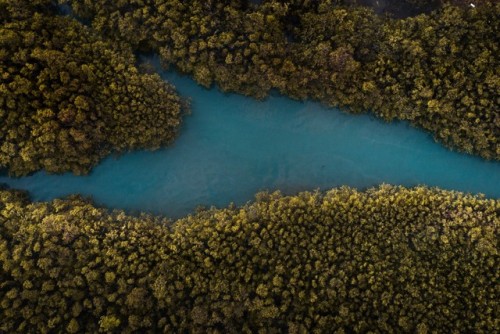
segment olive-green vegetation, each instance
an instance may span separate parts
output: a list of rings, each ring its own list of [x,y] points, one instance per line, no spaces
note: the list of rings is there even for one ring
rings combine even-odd
[[[422,187],[408,189],[384,185],[364,192],[342,187],[322,194],[306,192],[295,196],[283,196],[278,193],[256,195],[256,202],[244,206],[204,211],[172,223],[164,218],[149,216],[131,217],[120,211],[111,212],[96,208],[89,202],[78,197],[44,203],[31,203],[24,192],[0,190],[0,332],[10,333],[85,332],[143,333],[161,331],[171,333],[321,333],[381,332],[388,333],[495,333],[499,327],[499,245],[500,201],[460,193]]]
[[[225,91],[234,91],[261,98],[274,88],[294,98],[312,98],[353,111],[370,110],[387,120],[402,119],[432,132],[437,140],[450,147],[491,159],[500,159],[500,74],[498,34],[500,30],[500,1],[474,1],[477,5],[473,8],[461,1],[406,0],[405,4],[423,7],[444,3],[434,12],[399,20],[377,15],[371,8],[351,5],[370,1],[328,0],[313,1],[299,0],[268,0],[256,5],[248,1],[164,0],[70,1],[77,15],[92,21],[92,26],[106,36],[127,41],[136,49],[158,52],[166,64],[173,64],[183,72],[191,73],[198,82],[207,86],[216,83]]]
[[[110,153],[140,148],[156,149],[173,141],[180,123],[182,104],[173,87],[162,80],[158,75],[143,73],[135,67],[135,58],[128,44],[105,40],[74,19],[57,16],[49,1],[0,1],[0,168],[8,168],[12,175],[24,175],[42,168],[50,172],[72,171],[77,174],[85,173],[103,157]]]

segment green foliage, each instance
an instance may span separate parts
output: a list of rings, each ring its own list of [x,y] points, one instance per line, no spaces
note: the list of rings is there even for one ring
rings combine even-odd
[[[12,175],[24,175],[42,168],[50,172],[70,171],[82,175],[109,153],[139,148],[155,149],[171,142],[175,137],[180,123],[181,103],[172,86],[164,83],[158,76],[137,71],[132,51],[157,51],[166,64],[173,64],[183,72],[191,73],[199,83],[209,87],[215,82],[223,89],[262,98],[273,88],[297,99],[312,98],[356,112],[368,109],[387,120],[404,119],[433,132],[436,139],[449,146],[490,159],[500,159],[498,102],[500,89],[497,34],[499,27],[500,4],[477,0],[477,8],[447,5],[431,14],[398,20],[377,16],[370,8],[349,6],[353,1],[265,1],[256,7],[245,1],[197,1],[182,2],[177,0],[69,1],[77,14],[92,21],[92,30],[69,18],[54,16],[57,10],[53,0],[25,1],[0,0],[0,168],[7,167]],[[427,6],[429,1],[409,1],[419,6]]]
[[[496,40],[500,27],[498,18],[500,7],[500,3],[495,6],[485,6],[472,10],[448,6],[437,13],[394,22],[387,27],[390,38],[381,57],[377,61],[377,85],[383,88],[382,93],[392,102],[380,105],[378,112],[387,117],[399,117],[392,108],[396,105],[410,107],[402,117],[436,133],[436,138],[448,145],[457,146],[469,153],[477,153],[486,158],[499,160],[500,154],[499,136],[500,132],[500,123],[498,103],[500,89],[499,70],[499,48]],[[396,62],[404,66],[395,66]],[[401,101],[401,95],[405,100]]]
[[[23,175],[41,169],[51,172],[71,171],[77,174],[85,173],[103,157],[113,151],[117,152],[140,148],[156,149],[171,142],[175,137],[180,123],[181,101],[172,86],[167,84],[157,75],[142,73],[135,67],[135,58],[130,47],[123,43],[111,42],[103,39],[75,20],[50,14],[38,9],[37,5],[48,11],[47,7],[41,4],[45,1],[10,3],[1,1],[8,10],[0,29],[0,167],[7,167],[12,175]]]
[[[77,14],[91,20],[94,28],[107,36],[129,42],[135,49],[157,51],[167,64],[173,64],[181,71],[192,74],[199,83],[208,86],[216,82],[224,91],[235,91],[263,99],[273,87],[292,97],[317,99],[330,105],[344,107],[354,112],[370,110],[387,120],[402,119],[432,132],[437,140],[450,147],[491,159],[500,159],[499,74],[498,41],[500,2],[487,0],[475,1],[477,7],[471,8],[468,1],[405,0],[405,4],[421,8],[432,8],[444,4],[435,12],[399,20],[378,16],[371,8],[351,5],[368,3],[372,1],[336,0],[307,1],[297,0],[268,0],[254,6],[247,1],[188,1],[168,0],[80,1],[69,1]]]
[[[410,189],[385,185],[362,192],[344,187],[321,193],[304,192],[296,196],[262,193],[256,197],[256,202],[240,207],[203,211],[172,223],[163,218],[145,215],[134,217],[93,207],[91,203],[76,197],[44,203],[30,203],[25,193],[0,189],[0,332],[12,333],[85,332],[157,332],[232,333],[409,332],[425,333],[438,332],[494,333],[498,328],[499,293],[498,288],[500,201],[459,193],[421,187]]]

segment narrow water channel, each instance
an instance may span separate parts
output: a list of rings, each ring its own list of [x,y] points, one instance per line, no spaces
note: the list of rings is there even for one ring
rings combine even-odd
[[[302,190],[326,189],[342,185],[347,185],[363,189],[385,183],[413,186],[420,184],[475,193],[483,193],[489,197],[500,198],[500,163],[450,151],[432,140],[431,135],[402,122],[386,123],[369,115],[352,115],[311,102],[300,102],[276,95],[260,101],[234,94],[223,94],[215,88],[208,90],[199,86],[190,78],[171,72],[161,71],[161,75],[175,85],[181,95],[192,98],[192,114],[185,118],[179,138],[172,146],[153,152],[138,151],[106,159],[87,176],[51,175],[41,172],[28,177],[13,179],[4,175],[0,176],[0,183],[7,183],[13,188],[29,190],[34,200],[48,200],[75,193],[93,197],[97,204],[105,207],[165,214],[174,218],[190,213],[199,205],[225,206],[231,202],[241,204],[253,199],[253,195],[260,190],[281,190],[285,193],[293,193]],[[145,60],[158,66],[157,58],[152,57]]]

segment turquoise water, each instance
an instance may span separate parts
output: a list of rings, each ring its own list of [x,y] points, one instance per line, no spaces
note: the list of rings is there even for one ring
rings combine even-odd
[[[1,176],[0,181],[13,187],[30,191],[34,200],[48,200],[76,193],[93,197],[97,204],[111,208],[161,213],[174,218],[190,213],[199,205],[225,206],[231,202],[241,204],[253,199],[253,195],[260,190],[281,190],[285,193],[294,193],[301,190],[326,189],[342,185],[348,185],[362,189],[384,183],[412,186],[421,184],[476,193],[483,193],[490,197],[500,198],[500,163],[485,161],[479,158],[450,151],[435,143],[430,135],[401,122],[389,124],[368,115],[350,115],[334,109],[326,108],[315,102],[298,102],[278,95],[259,101],[234,94],[225,94],[215,89],[208,90],[198,86],[190,79],[172,72],[161,72],[162,76],[176,86],[181,95],[192,98],[192,114],[185,117],[179,138],[172,146],[155,152],[138,151],[106,159],[87,176],[51,175],[41,172],[28,177],[16,179]],[[156,58],[147,58],[150,62],[157,64]]]

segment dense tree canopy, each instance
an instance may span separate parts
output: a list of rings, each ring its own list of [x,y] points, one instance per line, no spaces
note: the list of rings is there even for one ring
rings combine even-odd
[[[420,8],[442,4],[435,12],[399,20],[377,15],[372,8],[352,5],[363,1],[322,0],[318,1],[290,0],[267,0],[255,5],[253,1],[224,0],[202,1],[155,0],[91,1],[71,0],[75,13],[92,21],[92,26],[105,35],[129,42],[135,49],[158,51],[165,62],[193,75],[199,83],[208,86],[215,82],[224,90],[234,91],[262,98],[274,87],[291,97],[318,99],[330,105],[347,108],[351,111],[369,110],[386,119],[402,119],[433,132],[435,138],[448,146],[491,159],[500,159],[500,125],[499,96],[500,86],[498,32],[500,28],[500,3],[496,1],[475,1],[476,8],[459,1],[408,0],[404,2]]]
[[[96,332],[241,333],[320,333],[382,332],[445,333],[457,332],[494,333],[498,328],[499,293],[498,288],[500,201],[435,189],[383,186],[363,192],[347,188],[334,189],[326,193],[302,193],[296,196],[283,196],[278,193],[258,195],[256,202],[244,206],[207,210],[171,223],[164,218],[148,216],[132,217],[120,211],[111,212],[96,208],[89,202],[77,197],[45,203],[30,203],[25,193],[7,190],[0,191],[0,331],[8,333]]]
[[[14,2],[1,0],[0,39],[0,167],[7,167],[13,175],[22,175],[41,169],[51,172],[71,171],[78,174],[85,173],[103,157],[111,152],[142,148],[155,149],[171,142],[177,133],[181,115],[181,101],[172,87],[155,74],[141,73],[135,66],[135,58],[130,47],[124,43],[105,40],[72,18],[55,16],[49,1],[30,2],[26,1]]]

